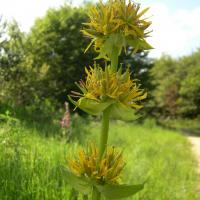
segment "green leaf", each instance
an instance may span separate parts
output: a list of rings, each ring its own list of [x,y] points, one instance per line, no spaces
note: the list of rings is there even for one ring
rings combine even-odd
[[[82,110],[89,114],[94,115],[98,115],[102,113],[105,109],[113,103],[113,100],[112,99],[108,99],[103,101],[102,99],[102,101],[98,101],[91,99],[89,99],[84,97],[80,98],[76,103],[69,95],[69,100],[76,106],[80,108]]]
[[[149,44],[145,41],[147,40],[141,39],[133,39],[127,38],[126,40],[128,45],[133,47],[134,48],[134,52],[137,52],[139,50],[149,50],[154,48]]]
[[[77,191],[86,195],[90,194],[92,191],[92,184],[84,178],[78,177],[73,174],[63,167],[61,169],[63,173],[62,173],[64,178],[69,185],[71,185],[71,187],[75,188]]]
[[[115,34],[111,34],[106,40],[100,49],[100,53],[98,57],[97,57],[94,59],[109,58],[111,60],[119,56],[121,52],[122,48],[123,47],[125,43],[124,40],[124,36],[122,34],[118,33],[113,33]]]
[[[119,102],[119,103],[112,104],[110,107],[110,116],[112,119],[116,119],[126,121],[130,121],[138,119],[140,117],[142,117],[140,115],[136,114],[136,110],[135,110],[130,107],[126,106],[123,104]]]
[[[139,40],[139,47],[143,50],[148,50],[153,49],[153,48],[150,44],[145,41],[147,40],[142,39],[144,40]]]
[[[134,185],[110,185],[106,184],[108,185],[98,185],[97,187],[99,191],[100,192],[108,199],[110,200],[115,199],[125,198],[133,195],[140,191],[144,188],[144,184]]]
[[[84,52],[85,54],[87,52],[94,42],[95,42],[96,38],[92,40],[86,48]]]

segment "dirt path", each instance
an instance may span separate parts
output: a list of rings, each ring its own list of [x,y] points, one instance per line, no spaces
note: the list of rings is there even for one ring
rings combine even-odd
[[[200,137],[192,136],[187,136],[187,137],[192,145],[192,147],[193,151],[196,156],[196,157],[198,164],[198,170],[197,168],[199,175],[200,173]]]

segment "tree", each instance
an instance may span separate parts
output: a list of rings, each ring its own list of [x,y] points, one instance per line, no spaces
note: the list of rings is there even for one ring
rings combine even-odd
[[[0,59],[1,71],[3,71],[4,93],[5,102],[11,101],[12,105],[19,105],[26,106],[39,104],[40,106],[46,99],[58,105],[67,100],[67,94],[69,94],[71,90],[77,90],[74,82],[78,81],[83,78],[85,67],[89,67],[88,64],[93,65],[93,58],[96,57],[96,53],[91,49],[85,55],[84,52],[88,44],[88,39],[84,37],[80,31],[83,22],[87,21],[87,7],[76,9],[65,5],[57,9],[49,9],[45,16],[36,20],[30,32],[27,35],[21,32],[16,22],[10,23],[7,34],[8,36],[3,48],[4,53],[2,53]],[[131,64],[132,69],[134,72],[134,78],[142,81],[142,88],[148,88],[149,91],[151,85],[149,72],[152,64],[147,57],[147,53],[141,52],[134,56],[132,56],[130,48],[128,54],[121,57],[121,62]],[[101,64],[101,60],[97,62]]]
[[[1,82],[0,87],[0,102],[1,100],[3,95],[4,81],[3,82],[4,78],[4,70],[2,66],[2,57],[4,53],[4,48],[5,38],[6,26],[6,22],[3,21],[2,17],[0,17],[0,84]]]
[[[68,6],[64,6],[57,10],[53,8],[49,10],[44,18],[37,19],[34,26],[33,26],[28,39],[31,45],[29,50],[33,60],[32,67],[38,70],[38,74],[43,73],[40,82],[40,88],[38,88],[39,96],[45,98],[51,98],[56,100],[61,103],[67,100],[67,95],[70,91],[74,89],[74,82],[79,81],[82,77],[83,72],[86,65],[90,61],[91,63],[93,56],[94,58],[94,53],[90,51],[90,52],[84,55],[84,51],[87,45],[87,39],[83,37],[79,30],[82,26],[82,24],[86,19],[85,13],[83,9],[74,9]]]
[[[156,61],[154,66],[151,71],[153,77],[152,84],[154,84],[155,88],[153,92],[155,110],[165,116],[178,117],[197,117],[200,113],[200,79],[199,81],[200,73],[200,50],[188,56],[183,57],[179,59],[174,59],[169,56],[164,55]]]
[[[0,98],[4,98],[4,100],[15,102],[15,103],[20,104],[24,101],[23,94],[25,90],[24,91],[24,87],[26,84],[26,78],[28,74],[26,66],[24,65],[25,57],[25,53],[26,51],[25,46],[26,38],[25,34],[21,32],[18,25],[16,21],[13,21],[13,22],[7,25],[7,29],[5,39],[2,45],[1,46],[0,63],[1,79],[3,87],[4,88],[1,88],[2,97]]]
[[[162,115],[169,115],[173,116],[176,115],[177,110],[177,106],[176,102],[178,97],[177,98],[177,93],[178,93],[177,89],[179,86],[178,82],[179,84],[178,78],[176,75],[176,71],[177,61],[166,55],[163,55],[160,59],[156,60],[154,66],[151,71],[152,77],[153,75],[152,84],[153,84],[155,88],[152,94],[154,101],[154,106],[158,112],[162,113]]]
[[[200,113],[200,50],[197,51],[190,56],[182,58],[180,62],[181,62],[180,67],[180,71],[182,74],[180,85],[179,96],[178,103],[180,107],[180,114],[184,116],[191,117],[197,117]]]

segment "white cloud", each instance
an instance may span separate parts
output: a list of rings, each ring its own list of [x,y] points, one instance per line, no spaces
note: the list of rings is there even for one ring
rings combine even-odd
[[[1,1],[0,12],[0,16],[2,15],[5,19],[9,20],[16,19],[23,31],[28,31],[33,24],[35,19],[38,17],[44,16],[48,8],[53,7],[57,7],[61,5],[65,2],[67,1],[63,0],[7,0],[2,2]]]
[[[192,10],[185,10],[181,9],[174,12],[170,11],[166,5],[161,3],[162,4],[155,4],[151,6],[151,13],[154,15],[151,19],[153,24],[152,25],[153,32],[151,38],[149,38],[149,42],[153,45],[155,49],[151,51],[150,56],[155,57],[159,57],[162,53],[166,53],[176,57],[188,54],[200,47],[200,28],[199,24],[200,16],[200,6]]]

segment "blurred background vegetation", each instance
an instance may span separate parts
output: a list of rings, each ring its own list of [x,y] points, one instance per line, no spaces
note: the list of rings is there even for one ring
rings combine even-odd
[[[16,115],[22,109],[24,118],[30,115],[36,119],[43,115],[48,118],[56,113],[63,105],[67,100],[67,96],[71,90],[77,90],[74,82],[84,78],[84,67],[92,64],[96,53],[91,50],[84,55],[84,50],[88,43],[87,38],[84,38],[80,32],[82,25],[87,19],[86,13],[87,6],[80,8],[73,8],[66,5],[56,9],[49,9],[45,16],[36,20],[34,25],[28,33],[23,33],[20,29],[16,21],[10,23],[0,20],[0,106],[1,113],[9,110]],[[148,92],[148,99],[143,110],[145,116],[153,116],[156,120],[180,118],[181,119],[198,119],[200,115],[200,49],[190,55],[176,59],[164,54],[160,59],[150,59],[147,52],[138,52],[134,57],[129,48],[128,55],[121,56],[121,62],[131,65],[134,78],[139,79],[142,85]]]

